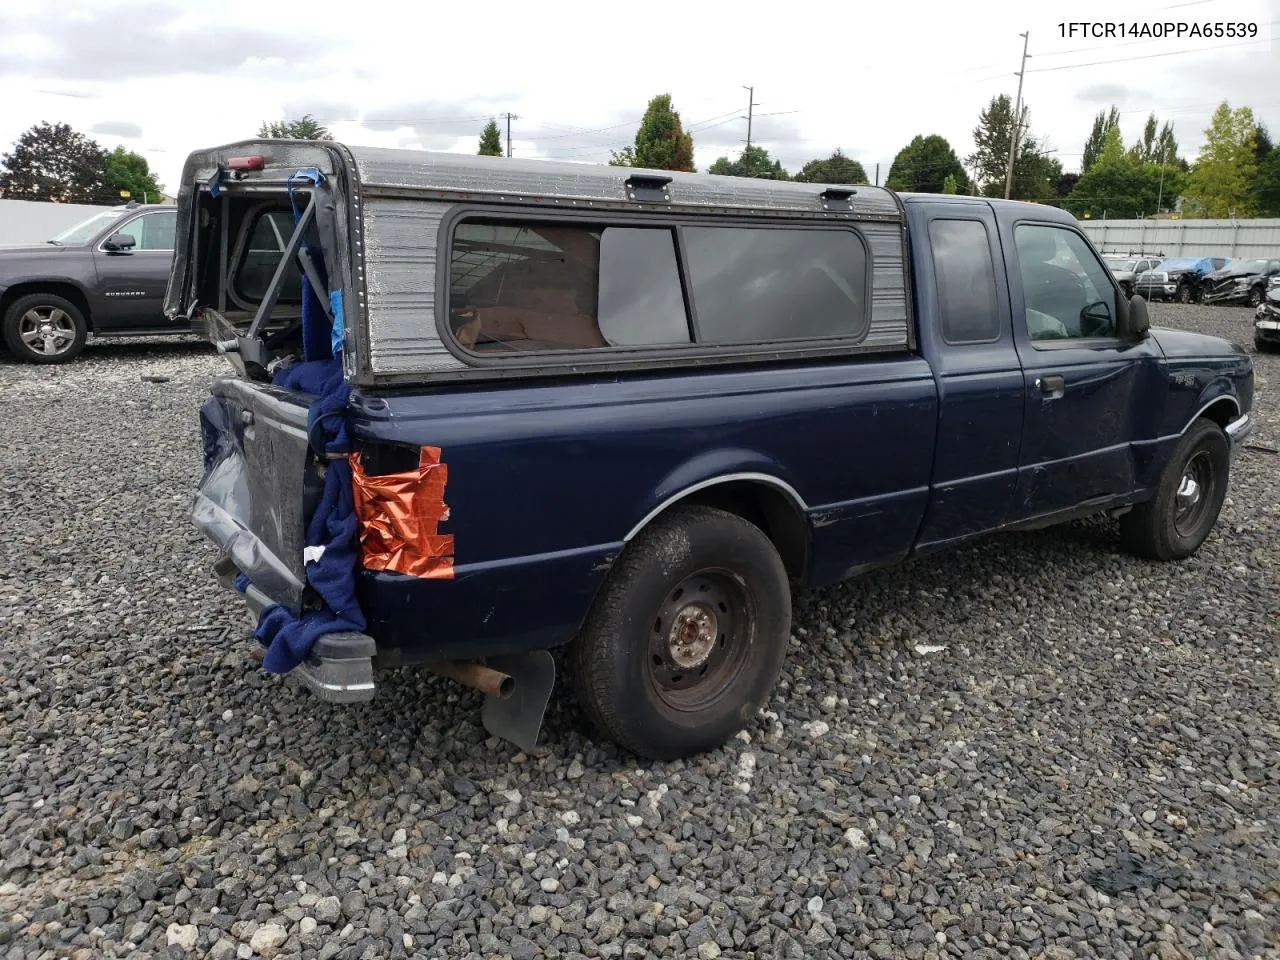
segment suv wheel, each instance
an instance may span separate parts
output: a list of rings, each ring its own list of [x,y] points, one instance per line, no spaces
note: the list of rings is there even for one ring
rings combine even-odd
[[[1193,296],[1191,285],[1186,283],[1179,285],[1176,295],[1177,302],[1183,304],[1188,304],[1192,302]]]
[[[595,727],[628,750],[653,760],[673,760],[718,747],[753,719],[766,702],[778,677],[790,637],[791,599],[787,572],[773,544],[758,527],[731,513],[707,507],[675,508],[642,532],[617,561],[573,649],[573,672],[580,703]]]
[[[1250,291],[1248,302],[1250,306],[1256,307],[1263,303],[1264,297],[1264,291],[1262,287],[1253,287]]]
[[[1184,559],[1194,553],[1204,542],[1217,520],[1227,491],[1230,457],[1227,437],[1220,426],[1202,417],[1194,422],[1178,444],[1162,475],[1153,500],[1139,505],[1121,517],[1121,540],[1126,550],[1143,558],[1165,561]]]
[[[6,311],[3,321],[3,339],[10,350],[16,357],[29,362],[48,364],[66,362],[74,358],[83,349],[87,336],[87,326],[81,311],[67,299],[50,294],[37,293],[18,298]]]

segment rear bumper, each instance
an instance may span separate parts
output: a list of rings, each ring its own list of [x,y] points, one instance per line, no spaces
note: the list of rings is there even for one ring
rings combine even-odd
[[[1250,414],[1246,414],[1228,423],[1225,429],[1230,443],[1230,452],[1233,457],[1240,452],[1253,430],[1255,424]]]
[[[307,659],[289,673],[296,677],[320,699],[332,703],[350,703],[370,701],[376,693],[373,666],[377,651],[374,639],[362,633],[340,632],[325,635],[316,640]],[[243,599],[256,618],[274,601],[251,584],[243,592]],[[214,572],[224,586],[234,590],[233,583],[238,571],[229,559],[225,558],[214,565]]]

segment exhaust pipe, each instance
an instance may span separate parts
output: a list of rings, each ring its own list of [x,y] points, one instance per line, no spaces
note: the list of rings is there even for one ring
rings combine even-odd
[[[515,679],[511,676],[475,662],[453,661],[445,661],[427,664],[426,668],[432,672],[500,700],[508,699],[515,688]]]

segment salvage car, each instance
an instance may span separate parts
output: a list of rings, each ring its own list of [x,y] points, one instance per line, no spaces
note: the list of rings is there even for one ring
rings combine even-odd
[[[1280,277],[1272,277],[1262,303],[1258,304],[1255,311],[1254,334],[1255,348],[1260,352],[1275,350],[1280,346]]]
[[[177,212],[175,206],[130,204],[104,210],[41,244],[0,247],[0,327],[6,347],[20,360],[49,364],[69,361],[81,352],[89,334],[117,336],[189,333],[191,328],[167,319],[162,306],[171,269]]]
[[[1184,304],[1198,302],[1203,276],[1226,265],[1227,259],[1206,257],[1200,258],[1178,257],[1167,259],[1134,281],[1134,292],[1149,300],[1173,300]]]
[[[89,335],[118,337],[204,334],[184,318],[168,318],[162,308],[172,266],[177,209],[172,205],[129,204],[102,211],[42,244],[0,247],[0,328],[4,342],[15,358],[32,363],[55,364],[71,361],[82,351]],[[257,221],[257,230],[246,239],[243,261],[225,291],[231,307],[244,306],[244,297],[259,298],[281,258],[285,238],[292,231],[292,222],[287,210]],[[279,297],[269,329],[276,330],[299,311],[298,265],[288,262],[285,288]]]
[[[1280,274],[1280,260],[1270,259],[1241,259],[1229,261],[1222,269],[1211,272],[1205,276],[1200,286],[1200,300],[1205,303],[1246,303],[1256,307],[1263,303],[1269,281]]]
[[[187,159],[180,192],[177,252],[166,303],[172,323],[200,320],[231,365],[200,410],[204,463],[191,520],[219,551],[212,570],[254,610],[266,670],[294,674],[325,699],[354,702],[375,696],[385,669],[418,665],[482,691],[485,728],[527,749],[536,740],[556,675],[552,650],[565,646],[576,693],[596,730],[635,753],[652,758],[684,757],[722,744],[766,707],[791,642],[792,587],[824,585],[1002,531],[1037,528],[1103,512],[1117,517],[1123,548],[1156,561],[1181,561],[1205,543],[1227,494],[1232,456],[1252,430],[1253,364],[1249,350],[1217,338],[1150,327],[1144,299],[1126,297],[1072,216],[1046,205],[846,186],[263,139],[198,151]],[[264,216],[292,224],[282,256],[254,304],[230,292]],[[264,336],[293,261],[299,269],[300,317]]]
[[[1104,259],[1126,296],[1132,296],[1134,292],[1134,284],[1137,276],[1156,268],[1163,258],[1140,257],[1113,255],[1106,255]]]

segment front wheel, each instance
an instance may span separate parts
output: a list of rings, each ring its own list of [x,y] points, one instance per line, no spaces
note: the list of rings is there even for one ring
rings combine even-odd
[[[1176,295],[1177,302],[1184,304],[1188,304],[1192,302],[1193,298],[1193,292],[1190,285],[1184,283],[1178,287]]]
[[[87,336],[87,327],[83,314],[74,304],[64,298],[50,294],[37,293],[21,297],[14,301],[6,312],[3,321],[3,338],[10,351],[18,358],[30,362],[46,364],[66,362],[74,358],[83,349]]]
[[[1217,424],[1202,418],[1194,422],[1180,441],[1162,475],[1153,500],[1139,505],[1121,517],[1121,543],[1127,551],[1143,558],[1162,561],[1181,560],[1193,554],[1202,544],[1217,521],[1228,485],[1230,456],[1226,434]]]
[[[653,760],[672,760],[715,749],[744,727],[766,703],[780,672],[790,635],[791,599],[787,572],[773,544],[759,528],[735,515],[708,507],[678,507],[649,526],[623,551],[573,648],[573,669],[579,701],[595,726],[626,749]]]
[[[1248,302],[1250,306],[1256,307],[1262,304],[1264,297],[1264,292],[1262,288],[1258,287],[1253,287],[1250,292]]]

